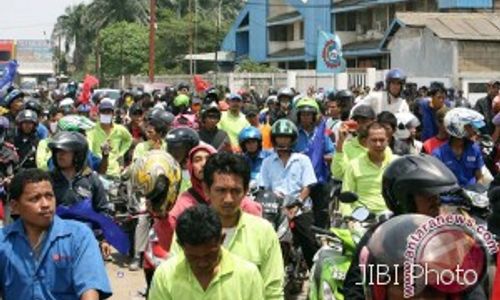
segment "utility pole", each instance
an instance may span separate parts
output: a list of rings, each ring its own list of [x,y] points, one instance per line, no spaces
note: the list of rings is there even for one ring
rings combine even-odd
[[[193,30],[192,25],[193,21],[192,12],[192,0],[189,0],[188,4],[189,20],[189,51],[190,57],[189,61],[190,67],[190,74],[192,77],[193,73]]]
[[[197,49],[198,33],[198,0],[193,0],[195,1],[194,10],[195,8],[194,14],[195,12],[194,31],[194,41],[193,43],[194,53],[197,53]],[[194,65],[194,74],[198,73],[197,72],[197,60],[195,60],[193,61]]]
[[[155,60],[155,45],[156,23],[156,0],[150,0],[150,21],[149,44],[149,80],[152,84],[155,80],[154,76],[155,76],[154,70]]]
[[[218,58],[219,40],[220,32],[221,16],[221,12],[222,0],[218,0],[218,14],[216,28],[216,37],[215,56],[215,64],[216,80],[217,82],[217,78],[219,69]]]

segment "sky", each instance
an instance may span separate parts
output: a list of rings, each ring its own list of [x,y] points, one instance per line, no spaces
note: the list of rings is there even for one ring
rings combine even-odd
[[[57,20],[57,17],[64,13],[65,7],[81,3],[88,3],[92,1],[88,0],[0,0],[0,6],[2,10],[0,21],[0,39],[49,39],[51,35],[53,27]]]

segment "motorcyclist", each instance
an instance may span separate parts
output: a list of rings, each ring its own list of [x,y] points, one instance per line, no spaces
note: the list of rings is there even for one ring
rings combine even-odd
[[[87,200],[91,202],[92,208],[95,212],[107,215],[110,213],[110,209],[105,189],[97,174],[87,166],[87,157],[89,149],[87,140],[83,135],[77,132],[61,131],[54,136],[49,144],[52,154],[52,158],[55,168],[50,172],[57,205],[63,205],[69,207],[79,202]],[[105,241],[101,241],[101,247],[104,257],[109,256],[111,250],[109,244]]]
[[[209,144],[219,151],[221,150],[231,152],[231,145],[228,134],[223,130],[218,128],[217,125],[221,117],[221,113],[217,106],[210,105],[204,107],[201,112],[201,118],[199,134],[201,140],[206,143]]]
[[[49,133],[49,131],[46,126],[42,123],[43,119],[42,114],[43,116],[43,108],[39,101],[33,98],[26,100],[23,106],[23,109],[28,109],[33,111],[37,113],[39,120],[37,127],[37,134],[39,139],[44,139],[48,137]]]
[[[423,214],[432,217],[439,215],[441,202],[440,196],[455,191],[459,188],[456,177],[442,162],[430,155],[407,155],[394,160],[386,169],[383,174],[382,183],[382,193],[386,206],[396,215],[415,213]],[[363,287],[358,284],[361,282],[361,275],[359,265],[359,253],[370,237],[376,226],[368,230],[364,237],[360,240],[344,283],[344,295],[345,299],[356,299],[363,300],[365,299]]]
[[[286,88],[281,88],[278,92],[277,97],[279,108],[275,111],[271,111],[271,124],[274,124],[278,119],[287,118],[291,119],[292,121],[296,118],[292,114],[292,101],[295,96],[295,94],[291,88],[284,87]]]
[[[135,147],[132,160],[135,160],[136,158],[144,156],[148,151],[156,149],[159,150],[166,150],[166,143],[164,139],[166,135],[169,130],[174,118],[173,114],[162,109],[157,108],[152,110],[147,114],[146,121],[146,125],[147,141],[141,142]]]
[[[18,168],[36,168],[36,162],[35,158],[36,154],[36,150],[39,142],[39,139],[36,132],[36,128],[38,123],[38,117],[35,111],[28,110],[21,110],[16,117],[16,123],[18,127],[18,131],[14,139],[14,144],[21,159],[18,165]]]
[[[395,114],[401,112],[409,112],[409,107],[405,99],[401,97],[406,80],[406,74],[402,70],[398,69],[392,69],[387,73],[386,78],[386,92],[375,92],[370,94],[363,99],[360,103],[362,105],[368,105],[372,107],[377,114],[383,111],[389,111]]]
[[[182,180],[181,185],[180,192],[187,190],[190,186],[190,178],[189,173],[187,169],[187,158],[190,151],[200,143],[200,139],[198,133],[194,130],[190,128],[184,127],[180,127],[171,130],[167,133],[166,140],[167,146],[167,150],[181,166],[182,174]]]
[[[253,180],[256,184],[259,181],[258,177],[260,173],[263,160],[273,152],[267,151],[262,149],[262,135],[259,129],[251,126],[243,129],[240,133],[238,139],[241,150],[243,155],[245,159],[248,163],[250,167],[251,171],[251,187]]]
[[[0,228],[2,222],[5,223],[6,218],[7,214],[4,214],[4,207],[7,203],[7,188],[10,181],[14,174],[14,169],[19,160],[17,153],[14,146],[5,140],[6,133],[9,127],[9,122],[6,117],[0,116],[0,209],[1,213],[0,218]]]
[[[482,183],[483,177],[483,173],[484,161],[480,147],[473,140],[476,136],[478,131],[485,125],[484,118],[481,114],[473,110],[465,108],[454,108],[447,113],[444,119],[444,125],[447,131],[450,136],[448,142],[433,151],[433,155],[445,163],[456,176],[460,185],[465,186],[474,184],[477,182]]]
[[[134,190],[139,192],[146,198],[148,210],[152,214],[154,222],[148,238],[148,245],[144,254],[144,268],[146,280],[148,286],[152,279],[155,267],[159,265],[166,256],[174,233],[174,229],[166,219],[177,199],[181,180],[181,169],[179,164],[171,155],[164,151],[158,150],[152,150],[142,157],[134,161],[131,167],[131,182]]]
[[[24,100],[25,93],[18,89],[12,89],[5,98],[5,106],[9,111],[5,116],[9,121],[10,127],[6,134],[6,139],[12,143],[16,133],[16,129],[17,127],[16,122],[16,118],[18,114],[22,109]]]

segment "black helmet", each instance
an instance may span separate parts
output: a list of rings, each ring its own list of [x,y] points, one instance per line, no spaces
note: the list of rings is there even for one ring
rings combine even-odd
[[[37,113],[37,115],[41,115],[43,112],[43,108],[39,101],[33,98],[31,99],[30,99],[24,103],[23,109],[28,109],[33,111]]]
[[[154,108],[148,112],[146,119],[148,123],[154,127],[156,131],[162,135],[166,134],[168,130],[175,118],[173,114],[160,108]]]
[[[390,164],[384,172],[382,182],[382,193],[387,207],[396,214],[401,214],[415,212],[416,208],[414,201],[414,194],[421,194],[437,195],[453,191],[459,188],[456,177],[441,161],[434,157],[427,155],[406,155],[395,160]]]
[[[202,108],[201,113],[201,119],[204,120],[206,119],[208,115],[212,115],[217,116],[218,119],[222,118],[221,117],[221,113],[218,107],[217,106],[207,105],[206,105]]]
[[[182,82],[178,84],[177,89],[178,91],[185,88],[186,89],[189,91],[190,87],[188,83],[184,82]]]
[[[189,152],[200,143],[200,139],[198,133],[194,130],[188,127],[179,127],[168,131],[166,138],[168,152],[182,165],[185,163],[187,157]]]
[[[355,97],[354,98],[354,94],[349,90],[340,90],[335,94],[334,98],[341,101],[349,101],[353,102]]]
[[[25,109],[21,111],[20,111],[16,117],[16,123],[19,124],[23,123],[24,122],[32,122],[36,124],[34,125],[38,125],[38,116],[36,112],[29,109]]]
[[[129,109],[129,114],[130,116],[144,113],[144,109],[143,108],[140,104],[136,103],[133,103]]]
[[[61,131],[56,134],[49,143],[48,146],[52,153],[53,164],[57,167],[56,150],[60,150],[71,151],[74,153],[74,164],[77,171],[81,171],[85,165],[87,158],[88,148],[89,148],[87,140],[85,136],[80,133],[76,132],[65,131]]]
[[[358,105],[360,106],[356,106],[353,110],[351,116],[352,119],[361,118],[373,119],[373,121],[376,117],[376,114],[372,107],[367,105]]]

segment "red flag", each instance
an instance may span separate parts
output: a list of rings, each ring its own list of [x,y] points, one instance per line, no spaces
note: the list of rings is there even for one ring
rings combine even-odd
[[[91,94],[90,95],[91,88],[99,84],[99,80],[95,77],[87,74],[85,77],[83,84],[82,93],[80,94],[79,101],[80,104],[87,104],[89,103]]]
[[[194,75],[193,80],[194,85],[197,92],[202,92],[209,88],[210,86],[210,84],[204,80],[202,78],[200,75]]]

